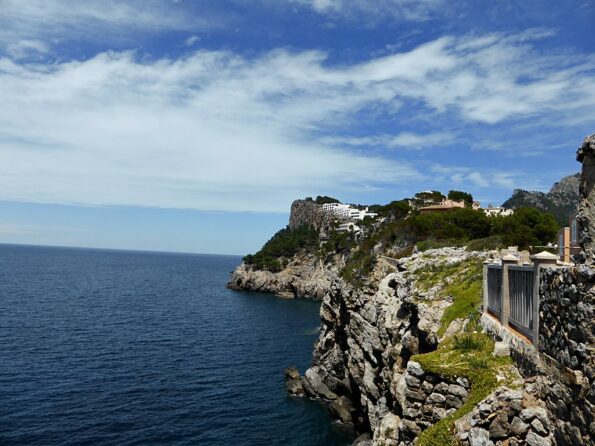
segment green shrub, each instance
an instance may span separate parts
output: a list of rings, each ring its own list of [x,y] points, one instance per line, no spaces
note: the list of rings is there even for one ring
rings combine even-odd
[[[339,203],[341,202],[337,199],[332,197],[326,196],[317,196],[315,200],[315,203],[320,205],[324,204],[333,203]]]
[[[463,334],[465,335],[455,336],[453,342],[453,347],[458,350],[465,351],[465,352],[473,350],[481,350],[484,346],[485,343],[481,341],[481,339],[470,334]]]
[[[281,270],[284,265],[281,259],[291,257],[300,252],[308,252],[313,253],[317,251],[319,239],[318,233],[313,227],[307,226],[302,226],[293,230],[287,227],[279,231],[255,254],[249,254],[244,257],[243,261],[257,269],[264,269],[276,272]]]
[[[447,198],[454,201],[464,201],[468,207],[472,206],[473,202],[473,197],[471,194],[461,191],[454,190],[450,190],[448,193]]]
[[[430,265],[415,271],[416,285],[421,291],[426,291],[439,284],[445,284],[436,296],[440,298],[452,297],[453,303],[445,310],[441,320],[441,326],[438,333],[441,337],[454,319],[463,319],[476,312],[481,302],[482,290],[483,264],[479,259],[473,258],[466,261],[452,264],[446,263]],[[457,278],[449,283],[448,279]]]
[[[527,249],[531,246],[538,245],[547,245],[547,243],[555,241],[556,235],[559,227],[553,215],[534,208],[517,208],[512,216],[498,217],[493,218],[492,227],[492,234],[500,236],[504,246],[517,246],[522,249]]]
[[[373,269],[376,262],[376,258],[374,255],[357,250],[347,261],[345,265],[340,272],[340,276],[349,283],[359,288],[363,284],[365,279]]]

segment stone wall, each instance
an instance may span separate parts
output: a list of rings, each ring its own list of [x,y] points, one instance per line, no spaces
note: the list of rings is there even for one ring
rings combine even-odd
[[[592,438],[595,438],[595,345],[593,333],[594,324],[595,270],[583,266],[575,268],[568,268],[552,270],[542,270],[540,278],[540,296],[539,349],[543,367],[547,370],[540,381],[541,385],[540,397],[547,403],[547,408],[556,415],[555,435],[558,444],[594,444]]]
[[[595,322],[594,317],[593,297],[595,292],[593,285],[595,281],[595,270],[588,268],[582,267],[547,270],[542,270],[540,277],[540,295],[539,350],[553,358],[563,365],[575,371],[580,371],[587,379],[592,380],[595,376],[593,327]]]
[[[537,446],[552,446],[554,439],[552,432],[553,421],[551,416],[537,397],[537,387],[532,383],[527,383],[522,390],[514,390],[504,387],[500,388],[477,406],[471,413],[457,421],[455,425],[456,434],[461,446],[516,446],[520,445]]]
[[[470,388],[469,381],[465,378],[459,378],[455,380],[449,381],[437,375],[425,372],[419,363],[410,360],[407,365],[406,373],[402,377],[404,389],[401,394],[402,420],[399,427],[399,439],[407,444],[413,441],[421,432],[460,408],[468,398]]]

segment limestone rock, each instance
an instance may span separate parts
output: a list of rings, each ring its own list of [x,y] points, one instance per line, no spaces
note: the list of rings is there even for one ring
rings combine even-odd
[[[469,436],[468,438],[470,446],[493,446],[494,444],[491,440],[490,442],[489,434],[486,430],[478,428],[472,428],[469,432]]]
[[[299,372],[295,367],[289,367],[284,370],[285,383],[287,390],[290,395],[299,396],[304,396],[304,390]]]
[[[510,354],[510,348],[507,342],[496,342],[495,345],[493,355],[498,357],[503,356],[509,356]]]
[[[595,192],[594,188],[595,184],[595,134],[587,137],[577,151],[577,160],[583,163],[579,190],[581,199],[577,219],[579,235],[579,242],[583,250],[586,264],[591,265],[595,264]]]

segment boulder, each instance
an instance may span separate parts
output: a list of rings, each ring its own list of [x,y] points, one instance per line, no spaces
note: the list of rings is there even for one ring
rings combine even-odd
[[[289,367],[284,370],[284,372],[286,389],[289,394],[295,396],[304,396],[304,390],[299,372],[295,367]]]

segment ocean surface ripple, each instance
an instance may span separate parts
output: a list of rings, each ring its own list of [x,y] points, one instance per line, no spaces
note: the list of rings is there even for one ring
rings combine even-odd
[[[285,394],[282,369],[293,364],[303,371],[309,365],[318,324],[318,303],[286,300],[263,294],[235,292],[224,287],[230,271],[241,259],[234,257],[0,245],[0,445],[313,445],[347,445],[350,439],[331,423],[325,410],[312,402],[290,399]]]

